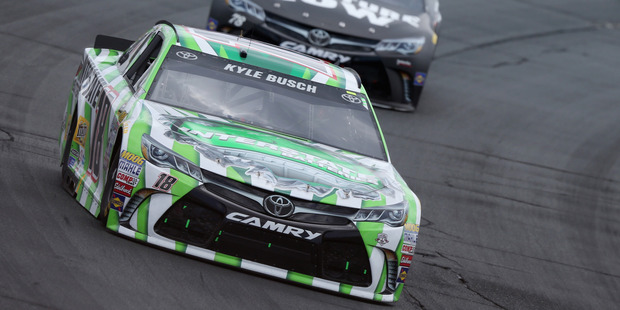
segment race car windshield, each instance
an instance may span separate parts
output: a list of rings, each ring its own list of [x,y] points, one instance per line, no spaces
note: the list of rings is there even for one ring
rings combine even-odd
[[[316,83],[257,67],[247,65],[208,55],[201,54],[198,60],[192,62],[174,57],[166,58],[147,96],[149,100],[208,114],[306,139],[356,153],[386,160],[386,156],[381,138],[373,116],[367,109],[368,99],[362,94],[357,94],[338,88]]]

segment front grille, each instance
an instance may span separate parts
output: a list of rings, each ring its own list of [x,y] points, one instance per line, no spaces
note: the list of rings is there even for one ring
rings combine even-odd
[[[294,221],[306,223],[328,225],[346,225],[351,222],[346,218],[326,215],[305,213],[300,213],[298,214],[294,214],[288,218]]]
[[[154,227],[155,232],[165,237],[201,247],[206,247],[220,224],[224,218],[224,213],[217,210],[222,208],[221,203],[212,199],[207,199],[203,201],[196,201],[196,199],[181,199],[174,204],[157,222]],[[215,208],[210,207],[215,206]]]
[[[323,238],[323,249],[322,270],[325,278],[341,282],[356,283],[356,285],[367,286],[371,284],[370,269],[367,252],[359,233],[350,231],[344,232],[326,232]]]
[[[326,216],[311,214],[299,214],[296,220],[292,218],[282,219],[272,217],[256,209],[260,205],[256,201],[236,192],[215,184],[206,184],[196,188],[173,204],[156,223],[154,229],[157,234],[181,242],[271,266],[356,286],[369,286],[371,282],[370,267],[365,245],[355,225],[345,218],[334,216]],[[312,202],[305,202],[309,205],[317,205],[321,208],[337,208]],[[226,215],[235,213],[231,218],[227,220]],[[302,222],[310,219],[314,221]]]
[[[267,13],[266,22],[267,27],[284,35],[291,39],[295,40],[299,42],[304,42],[308,43],[307,37],[307,33],[317,27],[314,27],[304,24],[272,14]],[[329,32],[332,39],[332,43],[324,47],[334,51],[351,52],[359,53],[361,52],[370,53],[374,52],[374,46],[379,43],[379,40],[375,40],[352,36],[334,32]],[[280,42],[274,42],[277,44]]]
[[[317,275],[317,252],[318,244],[294,237],[247,225],[234,223],[227,223],[218,234],[217,240],[213,243],[212,250],[272,266],[306,274]]]
[[[298,29],[304,31],[309,31],[310,29],[305,25],[291,21],[276,15],[271,14],[267,14],[266,21],[266,25],[271,28],[278,31],[287,36],[291,38],[295,39],[299,41],[303,41],[307,40],[305,36],[291,29]]]

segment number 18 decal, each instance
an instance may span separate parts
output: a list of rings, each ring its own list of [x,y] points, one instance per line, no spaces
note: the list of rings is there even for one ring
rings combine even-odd
[[[157,179],[157,180],[153,186],[153,188],[159,189],[165,192],[169,192],[172,186],[176,183],[178,179],[177,178],[165,173],[160,173]]]

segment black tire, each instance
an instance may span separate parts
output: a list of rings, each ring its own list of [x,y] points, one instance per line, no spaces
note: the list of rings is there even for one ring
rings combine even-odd
[[[70,153],[73,138],[77,125],[77,110],[73,114],[71,124],[68,129],[68,133],[66,137],[65,147],[63,151],[62,159],[60,164],[62,168],[61,173],[61,178],[63,188],[67,191],[72,195],[75,196],[75,190],[77,179],[67,166],[67,164]]]
[[[106,178],[106,182],[102,196],[99,214],[98,214],[97,218],[105,225],[107,225],[107,221],[110,209],[110,203],[112,195],[117,173],[120,153],[120,138],[115,144],[113,154],[112,152],[111,161]]]

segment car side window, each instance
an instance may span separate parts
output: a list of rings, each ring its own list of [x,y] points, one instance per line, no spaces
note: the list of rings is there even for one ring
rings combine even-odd
[[[137,58],[144,50],[148,45],[148,44],[155,35],[155,32],[151,31],[146,33],[132,44],[119,59],[117,64],[120,72],[125,73],[130,65],[134,63]]]
[[[157,57],[162,47],[163,39],[159,34],[155,34],[152,38],[147,44],[145,44],[141,52],[136,54],[136,58],[125,73],[125,75],[130,84],[135,87],[135,86],[142,76],[147,70]]]

